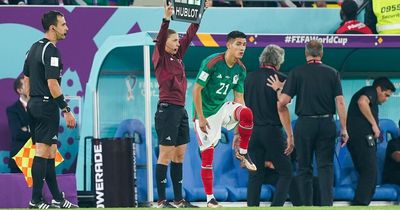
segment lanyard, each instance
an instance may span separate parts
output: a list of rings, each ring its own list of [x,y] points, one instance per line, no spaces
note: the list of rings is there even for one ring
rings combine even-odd
[[[267,68],[271,69],[275,71],[277,71],[276,67],[275,66],[267,65],[261,65],[260,68]]]
[[[314,60],[309,60],[308,59],[307,64],[322,64],[322,61],[321,60],[317,60],[313,59]]]

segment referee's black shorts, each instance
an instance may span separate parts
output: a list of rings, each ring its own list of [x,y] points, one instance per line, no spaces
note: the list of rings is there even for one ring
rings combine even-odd
[[[189,131],[188,116],[187,112],[183,106],[176,105],[162,102],[160,102],[157,107],[157,111],[155,115],[155,126],[158,137],[158,141],[159,145],[168,146],[177,146],[181,145],[186,144],[190,141],[189,138]]]
[[[59,109],[56,103],[51,99],[45,99],[42,97],[32,97],[28,103],[28,113],[31,121],[30,125],[31,129],[33,143],[43,143],[49,145],[56,144],[58,139],[58,133],[60,118],[60,114]]]

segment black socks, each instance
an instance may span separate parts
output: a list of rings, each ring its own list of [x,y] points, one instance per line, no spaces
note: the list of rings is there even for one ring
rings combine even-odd
[[[174,194],[175,201],[181,201],[182,199],[182,180],[183,182],[182,168],[183,164],[181,163],[179,163],[171,162],[171,168],[170,173],[172,181],[173,186]]]
[[[59,202],[60,201],[64,200],[63,199],[62,195],[59,190],[58,185],[56,178],[55,163],[55,159],[47,159],[46,181],[47,184],[52,195],[53,195],[53,199]]]
[[[158,199],[159,201],[166,200],[166,186],[167,180],[166,178],[168,165],[157,164],[156,167],[156,183],[158,194]]]
[[[43,187],[44,179],[46,175],[47,163],[47,159],[41,157],[35,156],[33,160],[32,167],[32,176],[33,182],[32,197],[32,201],[35,203],[39,203],[42,199],[42,191]]]

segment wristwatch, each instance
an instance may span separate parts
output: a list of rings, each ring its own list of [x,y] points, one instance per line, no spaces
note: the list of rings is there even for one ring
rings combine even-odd
[[[65,107],[62,111],[64,113],[69,113],[71,110],[69,106]]]

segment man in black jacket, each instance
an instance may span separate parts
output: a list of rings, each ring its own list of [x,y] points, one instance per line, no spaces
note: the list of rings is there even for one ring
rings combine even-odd
[[[340,81],[340,76],[337,70],[329,66],[322,63],[323,51],[323,46],[321,42],[317,40],[312,40],[305,45],[305,53],[307,64],[302,65],[291,70],[285,83],[282,92],[279,96],[278,109],[280,109],[288,104],[293,97],[296,96],[296,103],[295,112],[298,117],[294,130],[294,137],[297,154],[299,173],[299,187],[302,198],[302,204],[308,206],[313,204],[313,154],[315,154],[318,172],[318,177],[320,192],[321,206],[333,206],[333,162],[336,132],[336,127],[332,116],[337,113],[339,116],[341,128],[342,146],[346,144],[348,138],[346,126],[346,114],[345,104]]]
[[[267,160],[270,160],[279,175],[275,185],[276,189],[271,206],[283,206],[288,193],[292,176],[292,167],[289,155],[293,150],[293,134],[290,122],[289,112],[286,106],[278,111],[277,103],[281,88],[266,85],[267,78],[273,77],[281,83],[287,78],[279,72],[280,67],[284,60],[284,50],[278,46],[271,44],[264,49],[259,58],[260,66],[258,71],[254,71],[248,74],[245,80],[244,96],[245,104],[254,112],[253,127],[253,131],[249,145],[249,154],[256,165],[258,170],[249,172],[249,182],[247,192],[247,206],[259,206],[260,200],[261,185],[266,175],[264,164],[265,157],[268,156]],[[282,126],[287,134],[286,140],[283,133]]]
[[[15,92],[19,95],[19,99],[11,106],[7,107],[6,111],[7,113],[8,123],[12,137],[12,144],[10,154],[9,167],[12,173],[21,173],[20,169],[17,166],[15,162],[12,157],[18,153],[18,152],[23,146],[31,136],[29,125],[29,118],[26,107],[27,107],[28,96],[27,95],[25,86],[23,82],[23,78],[19,76],[14,82],[14,88]]]

